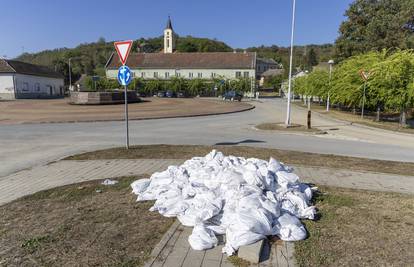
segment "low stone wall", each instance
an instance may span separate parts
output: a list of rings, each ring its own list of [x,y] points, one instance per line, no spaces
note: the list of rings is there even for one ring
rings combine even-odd
[[[124,91],[113,91],[111,92],[71,92],[70,95],[71,100],[70,101],[71,104],[98,105],[107,104],[119,104],[124,103]],[[127,93],[128,103],[135,103],[140,101],[135,91],[128,91]]]

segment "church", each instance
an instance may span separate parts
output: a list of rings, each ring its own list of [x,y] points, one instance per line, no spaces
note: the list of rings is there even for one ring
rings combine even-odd
[[[169,16],[164,33],[164,47],[162,51],[157,53],[134,53],[130,55],[126,63],[133,73],[134,77],[146,80],[155,79],[163,79],[167,80],[173,77],[181,77],[187,79],[193,79],[197,78],[204,79],[233,79],[244,78],[255,79],[267,68],[263,65],[263,60],[258,59],[255,52],[200,52],[182,53],[175,51],[176,42],[177,36],[174,31],[170,17]],[[118,68],[122,65],[116,54],[112,54],[106,66],[106,77],[116,79]],[[267,67],[272,68],[278,65],[274,61]]]

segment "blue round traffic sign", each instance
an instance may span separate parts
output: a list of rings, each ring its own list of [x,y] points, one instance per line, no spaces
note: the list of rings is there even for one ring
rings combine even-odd
[[[132,74],[129,68],[130,67],[125,66],[121,66],[118,71],[118,76],[117,74],[118,81],[121,85],[125,86],[129,84],[132,80]]]

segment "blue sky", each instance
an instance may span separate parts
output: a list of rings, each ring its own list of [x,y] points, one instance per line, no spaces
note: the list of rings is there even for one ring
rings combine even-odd
[[[217,38],[235,48],[245,48],[250,46],[267,45],[274,44],[284,46],[289,44],[290,32],[292,0],[262,0],[258,1],[244,0],[208,0],[202,1],[192,0],[174,0],[168,1],[152,0],[72,0],[68,1],[58,0],[7,0],[2,3],[0,19],[1,31],[0,56],[7,55],[8,59],[16,56],[23,52],[33,52],[62,47],[74,47],[81,43],[96,41],[100,37],[104,37],[106,41],[160,36],[165,26],[168,14],[172,16],[174,30],[180,35],[191,35],[199,37]],[[297,13],[296,44],[331,43],[337,38],[339,25],[344,19],[343,14],[353,0],[297,0]]]

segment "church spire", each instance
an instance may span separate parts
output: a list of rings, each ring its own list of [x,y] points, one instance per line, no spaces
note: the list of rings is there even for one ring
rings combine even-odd
[[[170,29],[173,30],[172,25],[171,19],[169,15],[168,18],[166,27],[166,29]]]
[[[168,19],[166,27],[164,30],[164,53],[173,53],[175,49],[176,37],[173,30],[170,16],[168,16]]]

